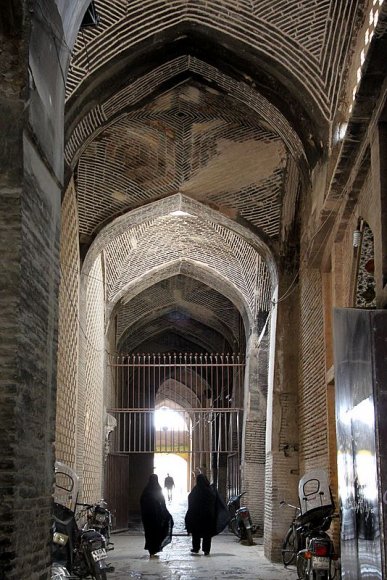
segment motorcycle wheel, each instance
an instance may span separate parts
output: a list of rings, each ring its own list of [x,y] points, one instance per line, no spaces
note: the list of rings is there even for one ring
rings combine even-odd
[[[107,580],[106,570],[99,568],[98,564],[96,563],[95,563],[92,575],[95,580]]]
[[[282,559],[285,567],[290,565],[294,560],[297,554],[298,550],[298,540],[295,532],[293,528],[290,528],[288,531],[283,543],[282,550]]]
[[[232,519],[230,523],[230,529],[234,535],[235,535],[239,538],[241,538],[241,532],[237,522],[236,519]]]
[[[307,569],[308,565],[308,561],[302,556],[298,555],[297,558],[297,569],[298,579],[301,580],[306,580],[309,578],[309,574]]]
[[[51,580],[62,580],[70,577],[70,574],[66,568],[60,565],[54,564],[51,569]]]
[[[245,530],[246,536],[246,538],[248,545],[252,545],[254,544],[253,540],[252,533],[251,529],[247,529]]]

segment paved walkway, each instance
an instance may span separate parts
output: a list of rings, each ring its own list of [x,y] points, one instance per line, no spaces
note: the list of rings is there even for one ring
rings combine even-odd
[[[270,563],[263,555],[262,538],[257,538],[253,546],[244,545],[233,535],[227,531],[213,538],[211,553],[209,556],[191,554],[191,537],[186,535],[183,522],[186,506],[185,502],[173,502],[167,506],[175,519],[173,542],[165,548],[156,559],[149,559],[148,551],[144,550],[144,537],[141,525],[134,522],[129,531],[112,535],[112,539],[114,543],[115,549],[109,553],[108,561],[115,567],[115,571],[108,574],[108,580],[120,580],[135,579],[154,580],[158,579],[169,580],[291,580],[298,579],[294,566],[286,570],[282,565]]]
[[[259,538],[253,546],[242,545],[235,536],[228,533],[223,533],[213,539],[211,552],[209,556],[190,554],[191,538],[187,536],[174,536],[171,544],[166,547],[157,559],[149,559],[148,553],[144,548],[144,535],[129,533],[122,533],[113,535],[115,547],[114,551],[109,552],[109,562],[115,567],[115,571],[108,574],[108,580],[144,579],[149,580],[163,579],[168,580],[263,580],[292,580],[297,578],[295,567],[285,569],[282,565],[270,563],[264,556],[262,543]]]

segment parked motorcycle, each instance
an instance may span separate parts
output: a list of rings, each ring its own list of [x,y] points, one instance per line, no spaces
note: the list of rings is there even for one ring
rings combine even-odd
[[[311,579],[316,580],[332,580],[336,575],[336,570],[335,563],[336,557],[333,543],[330,537],[324,530],[329,528],[332,518],[328,517],[321,522],[310,522],[310,526],[306,536],[306,547],[297,553],[297,571],[299,579],[303,580],[307,580]]]
[[[334,545],[328,533],[334,514],[334,505],[329,486],[326,472],[322,470],[314,470],[304,475],[299,482],[299,497],[301,509],[301,514],[298,519],[303,530],[304,547],[297,552],[297,569],[299,580],[332,580],[336,575],[336,565],[337,557],[334,549]]]
[[[86,511],[86,522],[82,528],[83,530],[94,529],[104,536],[106,543],[106,548],[108,551],[114,549],[114,545],[111,541],[112,519],[111,513],[108,509],[106,500],[101,499],[100,501],[94,504],[90,504],[78,503],[78,505],[83,506]]]
[[[227,507],[230,513],[231,517],[229,524],[229,528],[236,536],[242,540],[246,540],[249,545],[253,545],[253,540],[252,535],[256,530],[256,526],[252,524],[250,513],[247,507],[239,505],[242,497],[247,492],[243,492],[239,494],[230,497],[227,503]]]
[[[72,469],[57,461],[55,467],[55,487],[54,514],[52,545],[52,565],[51,580],[61,580],[65,578],[93,578],[97,580],[106,580],[106,572],[111,570],[106,563],[107,552],[105,538],[100,532],[94,529],[80,529],[77,524],[76,515],[78,488],[78,477]]]

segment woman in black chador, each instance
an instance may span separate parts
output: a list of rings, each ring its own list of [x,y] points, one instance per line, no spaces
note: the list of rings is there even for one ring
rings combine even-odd
[[[199,474],[196,478],[196,484],[188,496],[188,510],[185,517],[185,523],[187,532],[192,534],[192,547],[191,552],[197,554],[200,549],[201,538],[202,540],[202,549],[205,555],[209,555],[211,548],[211,537],[217,534],[216,525],[217,516],[216,509],[217,495],[215,490],[210,484],[205,475]]]
[[[167,509],[161,487],[158,482],[158,478],[156,474],[152,474],[141,495],[140,501],[142,522],[144,527],[145,535],[145,549],[149,551],[150,557],[155,556],[156,553],[162,551],[163,547],[171,542],[173,525],[174,525],[173,518]]]

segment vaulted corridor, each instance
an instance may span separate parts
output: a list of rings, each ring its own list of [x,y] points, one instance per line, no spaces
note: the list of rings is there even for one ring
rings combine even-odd
[[[282,542],[291,518],[279,507],[282,499],[297,504],[299,478],[317,467],[327,472],[333,499],[340,515],[330,530],[345,578],[387,578],[386,447],[387,165],[387,1],[381,0],[42,0],[3,0],[0,12],[0,230],[2,274],[0,284],[1,435],[0,468],[0,580],[43,580],[50,579],[54,466],[55,459],[73,468],[79,476],[81,502],[94,502],[104,496],[114,514],[114,528],[123,535],[138,518],[140,493],[153,470],[164,478],[168,457],[174,455],[181,494],[190,490],[199,471],[206,474],[225,499],[242,490],[258,530],[256,556],[274,564],[280,562]],[[183,558],[173,563],[173,573],[184,579]]]

